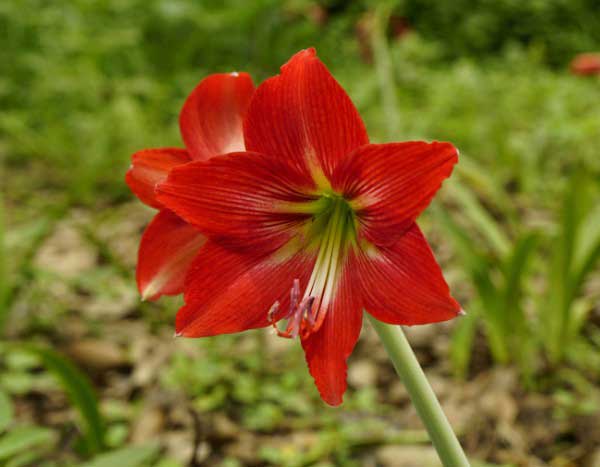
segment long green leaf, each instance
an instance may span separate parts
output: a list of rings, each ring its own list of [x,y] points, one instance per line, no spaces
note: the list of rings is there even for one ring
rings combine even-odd
[[[505,276],[504,289],[504,313],[506,317],[506,331],[514,333],[526,323],[526,321],[521,304],[522,286],[523,278],[538,242],[538,237],[536,233],[527,233],[517,241],[510,256],[505,263],[504,272]],[[521,337],[520,338],[524,337],[521,333],[517,332]]]
[[[391,7],[382,1],[375,10],[372,19],[372,25],[371,44],[373,49],[374,63],[379,84],[382,105],[386,119],[388,138],[393,139],[398,134],[400,127],[400,114],[398,110],[397,98],[391,57],[385,32],[391,12]]]
[[[47,370],[53,374],[61,384],[68,396],[71,402],[77,409],[80,415],[82,432],[87,449],[89,454],[100,452],[104,447],[104,422],[98,408],[98,402],[93,388],[87,377],[67,359],[56,352],[47,348],[31,346],[25,346],[26,350],[36,355]]]
[[[2,432],[9,426],[13,419],[13,407],[12,402],[9,396],[2,390],[0,390],[0,433]]]
[[[486,239],[494,252],[500,257],[504,257],[510,252],[510,242],[504,233],[498,226],[496,222],[481,204],[470,190],[459,184],[455,183],[447,183],[446,188],[447,192],[458,202],[461,208],[461,213],[467,217],[472,224]]]
[[[495,360],[501,363],[506,363],[509,357],[506,336],[504,332],[502,310],[500,306],[502,297],[499,290],[494,284],[491,278],[492,263],[486,258],[485,253],[479,252],[473,247],[473,243],[464,229],[455,222],[448,213],[442,210],[436,210],[437,217],[448,234],[460,258],[465,265],[471,280],[477,291],[481,308],[481,317],[483,318],[490,348]]]
[[[600,206],[598,206],[587,215],[578,231],[573,261],[572,272],[569,279],[570,287],[570,300],[575,300],[589,273],[593,270],[600,258]]]
[[[4,325],[6,321],[8,313],[8,302],[10,286],[6,261],[7,256],[6,254],[4,228],[4,209],[2,197],[0,195],[0,334],[4,329]]]
[[[43,444],[49,444],[54,438],[54,434],[50,429],[38,427],[28,426],[16,428],[0,438],[0,460],[3,461],[21,452]]]
[[[157,445],[143,445],[139,446],[132,446],[99,455],[79,467],[115,467],[120,466],[137,467],[146,463],[153,459],[157,455],[159,448]]]
[[[450,357],[453,364],[455,374],[460,378],[465,377],[470,363],[474,338],[477,328],[477,314],[473,311],[469,311],[466,316],[460,318],[456,326],[452,335],[450,349]]]

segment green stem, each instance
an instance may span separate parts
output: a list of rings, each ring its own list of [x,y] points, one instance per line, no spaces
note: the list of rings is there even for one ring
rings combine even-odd
[[[371,43],[374,56],[374,64],[376,69],[387,127],[387,137],[393,140],[397,137],[400,126],[400,115],[398,109],[396,90],[394,79],[393,65],[386,37],[385,32],[391,13],[391,6],[385,3],[381,3],[375,10],[373,16]]]
[[[431,440],[442,462],[445,467],[469,467],[469,463],[443,411],[400,326],[389,325],[379,321],[367,314],[373,327],[377,332],[392,361],[397,373],[404,384],[419,415],[429,434]]]

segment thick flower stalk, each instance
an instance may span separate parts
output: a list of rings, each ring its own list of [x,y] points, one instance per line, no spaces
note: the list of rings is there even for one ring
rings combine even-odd
[[[156,186],[154,199],[172,214],[208,238],[188,268],[184,286],[185,304],[176,316],[176,334],[188,337],[203,337],[274,325],[279,336],[299,339],[304,349],[308,366],[323,399],[332,406],[340,404],[346,388],[346,361],[354,347],[362,327],[363,309],[384,323],[413,325],[444,321],[459,315],[461,308],[453,298],[423,234],[415,222],[457,162],[458,152],[450,143],[408,142],[370,145],[365,127],[350,99],[315,54],[313,49],[298,52],[281,70],[281,74],[265,81],[254,91],[243,120],[243,149],[238,147],[226,154],[174,166],[165,180]]]

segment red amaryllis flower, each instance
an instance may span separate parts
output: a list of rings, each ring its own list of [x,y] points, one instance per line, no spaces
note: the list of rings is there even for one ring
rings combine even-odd
[[[416,142],[370,144],[364,125],[352,102],[312,50],[299,51],[281,70],[281,74],[264,82],[254,93],[244,123],[245,152],[239,152],[172,168],[167,180],[157,186],[157,199],[210,238],[191,265],[185,284],[185,305],[179,310],[176,321],[177,334],[188,337],[208,336],[274,325],[281,336],[300,338],[312,376],[324,400],[331,405],[341,404],[346,385],[346,361],[359,337],[364,309],[383,322],[409,325],[430,323],[451,319],[460,313],[460,306],[452,297],[429,246],[415,221],[457,162],[457,151],[451,144]]]
[[[242,128],[242,124],[254,87],[249,74],[235,72],[227,74],[214,74],[201,81],[188,97],[181,111],[179,120],[181,133],[186,149],[170,148],[148,149],[137,152],[132,156],[132,163],[126,175],[126,182],[143,203],[160,210],[144,232],[138,253],[137,276],[138,289],[143,299],[156,300],[162,294],[173,295],[183,292],[184,278],[191,262],[205,241],[205,237],[195,228],[164,207],[154,194],[155,185],[165,179],[172,168],[195,160],[206,160],[216,155],[245,150]]]
[[[596,75],[600,75],[600,53],[584,53],[576,56],[572,61],[570,65],[570,69],[573,74],[585,76]]]

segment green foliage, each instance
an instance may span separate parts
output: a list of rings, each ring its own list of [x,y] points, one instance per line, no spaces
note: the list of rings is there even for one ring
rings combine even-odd
[[[2,432],[9,426],[12,421],[14,413],[12,402],[9,396],[4,391],[0,389],[0,432]]]
[[[79,412],[85,449],[84,453],[91,454],[99,452],[104,448],[104,422],[99,411],[97,398],[91,384],[85,375],[68,360],[59,354],[47,348],[31,346],[26,346],[25,350],[35,355],[46,369],[56,377],[68,395],[71,403]]]
[[[7,256],[5,246],[4,223],[4,209],[2,197],[0,195],[0,335],[4,329],[4,325],[8,312],[8,301],[10,286],[9,287],[8,268],[6,261]]]
[[[14,419],[14,410],[12,402],[9,395],[0,388],[0,464],[7,467],[17,467],[23,465],[30,465],[51,449],[56,440],[56,435],[51,429],[28,425],[16,425]]]
[[[81,465],[81,467],[113,467],[117,466],[138,467],[150,465],[149,462],[156,458],[159,448],[155,445],[142,445],[140,446],[132,446],[101,454],[93,458],[92,460]]]
[[[55,437],[54,433],[51,429],[32,426],[21,426],[13,429],[0,438],[0,462],[12,459],[11,463],[14,465],[19,463],[17,455],[24,456],[29,461],[25,463],[31,463],[37,457],[37,453],[33,452],[27,452],[28,450],[39,449],[41,445],[47,445],[51,443]]]
[[[495,1],[483,0],[464,0],[446,1],[424,0],[401,0],[398,14],[405,16],[411,25],[426,37],[434,39],[443,45],[444,55],[454,58],[467,55],[485,57],[498,52],[515,43],[526,45],[533,45],[542,49],[546,62],[562,67],[575,53],[596,50],[600,42],[600,15],[595,0],[546,0],[536,1],[500,0]]]
[[[545,319],[540,323],[546,333],[544,343],[548,351],[551,362],[558,363],[563,359],[574,340],[579,334],[587,316],[593,307],[593,303],[580,297],[582,288],[587,278],[600,259],[600,232],[598,228],[600,221],[600,211],[593,201],[598,199],[598,192],[591,186],[587,177],[577,172],[572,178],[570,185],[563,201],[559,228],[554,237],[550,252],[551,262],[551,272],[549,272],[547,301],[542,304],[545,309]]]
[[[498,242],[498,238],[504,238],[495,227],[490,230],[493,221],[485,215],[486,222],[481,222],[481,215],[485,212],[476,200],[472,199],[467,206],[476,207],[472,210],[465,209],[464,214],[471,219],[475,219],[474,226],[479,221],[480,233],[485,236],[492,246],[492,252],[481,251],[474,248],[469,232],[457,224],[447,212],[439,211],[439,217],[443,227],[448,234],[477,292],[477,300],[472,303],[468,312],[480,317],[483,321],[491,352],[495,360],[500,363],[516,362],[527,375],[532,371],[530,349],[532,336],[530,323],[525,314],[522,301],[523,282],[537,242],[537,234],[532,232],[523,234],[513,245]],[[460,323],[455,335],[453,343],[452,355],[458,374],[464,374],[468,366],[476,323],[475,319],[470,317]]]
[[[481,214],[486,212],[479,202],[472,198],[466,203],[463,195],[457,197],[466,226],[462,226],[447,212],[439,210],[438,215],[477,292],[477,299],[472,304],[472,311],[481,316],[493,357],[499,363],[516,362],[527,377],[540,367],[538,359],[543,351],[546,359],[555,365],[563,362],[565,357],[570,354],[593,305],[588,299],[581,297],[582,287],[600,258],[600,237],[597,227],[599,212],[592,202],[599,194],[596,186],[580,174],[575,174],[565,195],[559,216],[559,225],[557,231],[543,232],[522,228],[523,232],[509,248],[497,239],[500,232],[492,219],[486,213],[486,220],[482,223]],[[463,375],[468,365],[471,345],[476,324],[473,318],[459,324],[455,335],[452,354],[458,373]],[[544,290],[536,293],[523,287],[536,278],[544,281]],[[479,249],[472,244],[473,228],[484,239]],[[551,261],[549,268],[539,255],[541,249],[546,249]],[[529,300],[529,313],[525,312],[525,289]],[[527,267],[534,260],[537,268]]]

